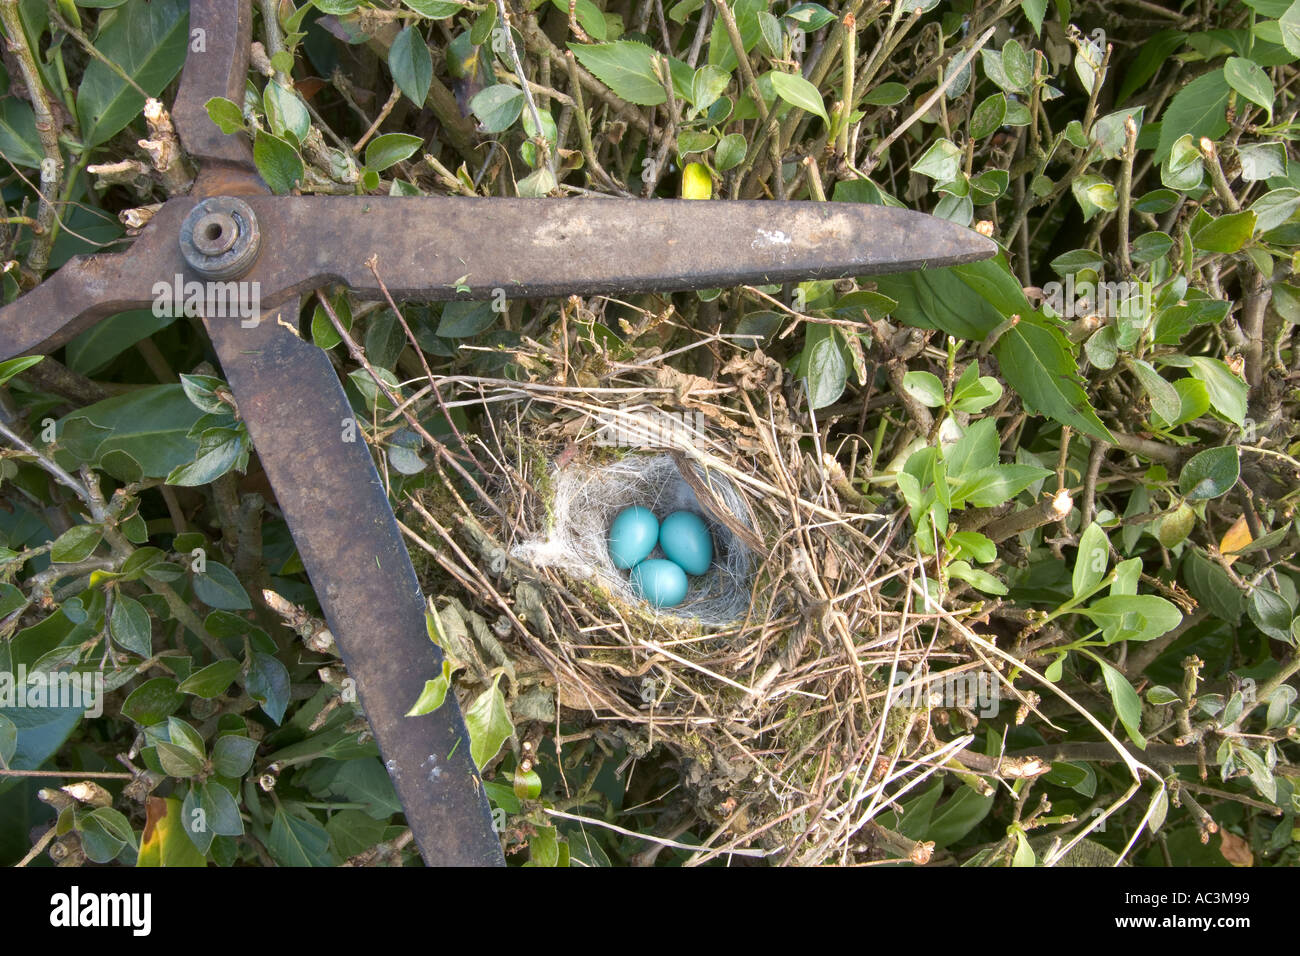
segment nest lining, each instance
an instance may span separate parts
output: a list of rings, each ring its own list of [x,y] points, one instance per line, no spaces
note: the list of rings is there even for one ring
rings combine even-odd
[[[741,619],[750,608],[755,560],[754,552],[702,502],[672,455],[664,453],[631,453],[606,465],[573,463],[551,470],[550,520],[546,536],[521,542],[512,549],[512,556],[534,566],[560,569],[580,577],[596,579],[616,598],[648,607],[631,587],[627,573],[616,568],[609,554],[609,528],[620,510],[637,504],[651,510],[661,519],[673,511],[686,510],[702,517],[714,544],[714,560],[706,574],[690,577],[688,595],[681,605],[656,612],[663,616],[692,619],[703,625],[723,626]],[[719,503],[752,532],[756,528],[744,498],[727,477],[709,471],[695,462],[686,462],[698,482],[705,482]],[[657,547],[652,557],[663,556]]]

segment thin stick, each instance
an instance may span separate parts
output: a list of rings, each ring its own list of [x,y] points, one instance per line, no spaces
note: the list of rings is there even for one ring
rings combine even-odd
[[[626,829],[605,821],[548,808],[544,811],[549,816],[566,819],[607,829],[626,836],[658,844],[670,848],[696,852],[700,850],[700,846],[683,843],[665,838]],[[747,849],[737,848],[725,852],[732,855],[757,858],[769,856],[768,851],[757,849]]]

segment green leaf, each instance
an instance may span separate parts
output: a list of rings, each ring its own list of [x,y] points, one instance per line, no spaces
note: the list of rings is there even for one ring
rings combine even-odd
[[[81,817],[80,823],[83,834],[92,826],[104,836],[121,847],[129,845],[134,848],[137,846],[137,837],[125,815],[110,807],[98,807]],[[108,862],[111,858],[102,862]]]
[[[621,98],[636,105],[652,106],[664,103],[668,97],[651,64],[655,54],[649,46],[631,41],[614,41],[616,42],[588,45],[569,43],[568,47],[582,65]]]
[[[901,274],[881,276],[877,279],[877,289],[898,303],[893,311],[897,320],[922,328],[937,328],[960,339],[980,341],[1004,320],[1003,314],[975,288],[979,283],[971,273],[960,271],[963,267],[948,267],[939,269],[917,270]],[[1000,272],[1000,266],[988,264],[986,268]]]
[[[231,792],[216,781],[208,780],[200,786],[199,803],[204,812],[208,830],[215,835],[232,836],[241,836],[244,832],[244,825],[239,812],[239,806]]]
[[[1181,699],[1178,694],[1171,689],[1163,685],[1153,685],[1146,693],[1147,700],[1151,703],[1157,706],[1164,706],[1177,701]]]
[[[1096,416],[1078,379],[1077,365],[1064,336],[1058,329],[1023,318],[1019,323],[1005,332],[997,342],[995,349],[1004,378],[1019,394],[1027,410],[1048,416],[1102,441],[1113,441],[1113,437]]]
[[[1036,855],[1026,836],[1023,831],[1017,829],[1015,833],[1016,839],[1016,848],[1012,857],[1012,867],[1035,867],[1037,863]]]
[[[980,470],[963,482],[952,494],[954,506],[958,501],[964,501],[977,507],[994,507],[1013,498],[1032,484],[1052,474],[1048,469],[1024,464],[1009,464],[994,466]]]
[[[0,363],[0,385],[4,384],[17,375],[42,361],[46,357],[42,355],[17,357]]]
[[[484,132],[491,133],[499,133],[511,127],[519,118],[525,104],[525,97],[522,90],[509,84],[498,84],[484,88],[474,95],[470,101],[471,110],[478,119]]]
[[[40,768],[63,744],[80,722],[84,712],[83,708],[37,707],[0,708],[0,713],[16,730],[16,741],[8,762],[10,769],[33,770]],[[21,777],[0,777],[0,792],[19,784]]]
[[[498,672],[491,687],[484,691],[469,705],[464,714],[465,722],[470,738],[471,756],[480,770],[499,752],[500,748],[513,732],[513,726],[503,693],[499,690],[501,676]]]
[[[1072,593],[1076,598],[1080,598],[1094,590],[1104,578],[1109,562],[1109,543],[1106,531],[1094,520],[1080,536],[1077,554],[1072,576]]]
[[[1103,635],[1107,641],[1126,640],[1146,641],[1156,638],[1178,626],[1182,619],[1182,615],[1178,608],[1166,599],[1150,594],[1133,595],[1111,595],[1094,601],[1081,611],[1103,630]]]
[[[249,695],[261,705],[263,711],[279,726],[289,701],[290,689],[290,680],[287,670],[279,660],[271,655],[254,651],[245,682],[245,689]]]
[[[178,685],[174,679],[159,677],[147,681],[132,691],[122,706],[121,714],[143,727],[149,727],[164,721],[181,707],[185,700],[184,695],[178,692]]]
[[[1191,374],[1206,386],[1213,409],[1239,427],[1244,427],[1248,393],[1247,385],[1239,378],[1220,360],[1203,356],[1190,356]]]
[[[1143,265],[1162,258],[1167,255],[1173,245],[1173,239],[1166,233],[1157,231],[1145,233],[1133,240],[1131,256],[1133,261]]]
[[[18,166],[39,167],[44,156],[35,124],[34,112],[27,102],[11,96],[0,97],[0,156]]]
[[[887,82],[876,85],[862,100],[865,105],[884,106],[891,106],[899,103],[906,99],[908,94],[907,87],[900,83],[892,82]]]
[[[311,128],[311,117],[305,103],[296,90],[285,86],[277,79],[271,79],[266,85],[263,95],[264,110],[272,133],[285,138],[292,136],[294,141],[301,143],[306,139]]]
[[[810,405],[814,410],[833,404],[843,393],[848,381],[849,368],[836,329],[832,326],[822,323],[806,326],[804,348],[799,367],[799,376],[805,380],[808,389]]]
[[[388,133],[376,137],[367,145],[365,155],[365,164],[368,169],[379,172],[407,159],[421,147],[423,140],[417,136],[401,133]]]
[[[1236,56],[1227,58],[1224,68],[1225,77],[1230,87],[1243,97],[1266,111],[1271,123],[1275,93],[1273,85],[1266,72],[1252,60]]]
[[[138,343],[174,323],[179,317],[179,313],[156,316],[150,308],[124,312],[101,320],[68,343],[66,353],[68,367],[83,375],[92,376],[104,369],[112,360]]]
[[[204,759],[184,747],[166,741],[158,740],[156,746],[157,756],[164,772],[171,776],[186,778],[194,776],[203,771]]]
[[[111,614],[110,623],[110,631],[114,642],[123,648],[144,658],[152,657],[151,628],[151,620],[147,611],[140,602],[124,594],[119,593]]]
[[[1002,48],[1002,67],[1008,81],[1016,91],[1027,91],[1032,78],[1032,69],[1029,56],[1019,42],[1014,39],[1008,39]]]
[[[145,104],[145,96],[136,91],[141,88],[147,96],[157,97],[179,72],[187,54],[189,34],[189,0],[153,0],[149,2],[130,2],[117,11],[95,39],[95,47],[108,63],[90,58],[77,91],[76,106],[82,141],[88,147],[98,146],[119,132],[140,114]],[[123,79],[109,63],[126,75],[132,82]]]
[[[903,388],[908,394],[927,407],[934,408],[941,407],[945,401],[944,386],[937,376],[927,371],[912,371],[905,374],[903,380]]]
[[[1145,107],[1140,106],[1123,109],[1113,112],[1096,121],[1091,131],[1091,139],[1099,146],[1099,155],[1104,159],[1116,159],[1120,157],[1127,143],[1126,121],[1131,117],[1138,130],[1142,127]]]
[[[203,430],[194,461],[178,467],[168,474],[166,483],[173,486],[195,487],[208,484],[233,468],[239,467],[247,456],[247,435],[244,428],[228,428],[220,427]]]
[[[988,538],[979,532],[963,531],[958,531],[951,534],[949,538],[949,544],[954,553],[959,552],[963,555],[968,555],[981,563],[987,563],[997,559],[997,546]]]
[[[51,546],[50,559],[53,563],[76,563],[87,559],[94,551],[103,538],[103,528],[96,524],[75,525],[57,538]]]
[[[466,9],[462,4],[443,0],[401,0],[406,6],[425,17],[433,19],[443,19],[451,17]]]
[[[1181,31],[1169,29],[1155,32],[1146,37],[1126,73],[1116,97],[1116,103],[1125,102],[1133,93],[1147,84],[1162,67],[1166,65],[1171,55],[1183,45],[1188,35]]]
[[[1230,254],[1239,251],[1254,233],[1256,225],[1256,214],[1252,211],[1246,210],[1241,212],[1225,215],[1211,220],[1192,232],[1192,241],[1196,248],[1203,251]]]
[[[91,813],[78,810],[74,812],[75,825],[79,833],[82,848],[87,859],[95,863],[104,864],[113,861],[126,845],[126,841],[120,838]]]
[[[240,663],[232,659],[225,659],[216,662],[190,674],[178,687],[179,691],[207,699],[215,698],[225,691],[238,675],[240,670]]]
[[[1009,592],[1006,585],[993,575],[983,570],[974,568],[965,560],[950,561],[946,568],[950,576],[963,580],[982,592],[997,595],[1003,595]]]
[[[188,433],[202,413],[187,399],[181,385],[160,385],[133,390],[72,412],[57,424],[56,435],[60,449],[55,460],[66,467],[82,463],[112,471],[113,453],[123,453],[135,462],[143,478],[163,478],[175,468],[194,459],[198,446]]]
[[[1288,52],[1295,57],[1300,57],[1300,1],[1292,4],[1278,20],[1278,24],[1280,28],[1282,42]]]
[[[737,166],[743,161],[747,151],[748,144],[746,139],[741,133],[730,133],[723,137],[715,151],[715,165],[719,172],[724,172]]]
[[[1175,141],[1184,135],[1191,135],[1196,143],[1203,137],[1215,140],[1227,133],[1226,107],[1231,90],[1222,68],[1202,75],[1183,87],[1172,99],[1162,115],[1159,141],[1155,155],[1156,162],[1163,162],[1168,155]]]
[[[1140,731],[1141,701],[1135,690],[1122,673],[1098,657],[1092,655],[1101,667],[1106,685],[1116,709],[1116,713],[1133,743],[1140,749],[1145,749],[1146,741]]]
[[[601,9],[591,0],[577,0],[575,8],[576,17],[585,32],[592,38],[598,41],[603,41],[608,38],[609,26]],[[569,13],[570,7],[568,0],[552,0],[553,4],[567,17]]]
[[[1244,607],[1244,597],[1228,573],[1216,562],[1204,557],[1198,550],[1190,549],[1182,567],[1182,578],[1193,597],[1213,615],[1235,625],[1239,623]]]
[[[699,111],[707,110],[722,94],[730,83],[731,75],[715,66],[707,64],[695,71],[691,83],[690,96],[692,105]]]
[[[9,768],[12,759],[17,749],[17,737],[18,733],[16,725],[6,716],[0,713],[0,768]]]
[[[820,4],[804,2],[794,5],[785,13],[785,18],[799,24],[805,32],[813,32],[827,25],[836,19],[835,15]]]
[[[1071,191],[1083,211],[1086,222],[1099,213],[1113,211],[1117,206],[1117,199],[1113,185],[1096,174],[1089,173],[1078,176],[1071,182]]]
[[[1290,644],[1294,643],[1291,631],[1292,609],[1283,597],[1275,591],[1265,587],[1256,586],[1248,596],[1246,604],[1247,614],[1260,630],[1269,637]]]
[[[283,867],[319,867],[330,866],[333,862],[329,852],[330,837],[328,831],[318,824],[290,814],[281,807],[276,809],[266,847],[273,859]]]
[[[979,139],[990,135],[1003,125],[1007,109],[1007,102],[1005,94],[1000,91],[984,99],[975,109],[968,124],[969,133],[972,138]]]
[[[221,563],[211,560],[207,560],[205,571],[193,573],[193,584],[195,595],[208,606],[217,609],[234,611],[251,609],[251,604],[247,594],[242,585],[232,571]]]
[[[997,402],[1003,394],[1002,384],[993,376],[979,376],[978,363],[973,362],[967,368],[954,387],[952,405],[954,410],[973,414]]]
[[[1181,399],[1175,387],[1164,379],[1154,367],[1144,360],[1132,359],[1132,366],[1140,383],[1150,399],[1153,411],[1166,421],[1176,420],[1181,410]]]
[[[169,742],[202,759],[206,759],[206,754],[202,736],[190,725],[184,720],[170,716],[167,720],[167,734]]]
[[[499,314],[492,307],[492,302],[478,302],[457,301],[444,304],[436,332],[438,336],[449,338],[463,338],[475,336],[484,331],[497,321]]]
[[[1047,5],[1047,0],[1021,0],[1020,5],[1022,10],[1034,29],[1035,35],[1040,35]]]
[[[995,802],[996,792],[983,795],[968,786],[960,786],[952,796],[933,811],[925,838],[934,842],[936,849],[942,849],[962,839],[987,817]]]
[[[736,0],[727,4],[732,8],[739,31],[744,51],[749,52],[759,41],[762,34],[758,14],[769,6],[768,0]],[[735,49],[721,17],[714,16],[710,36],[707,62],[729,72],[737,68],[738,62]]]
[[[1190,500],[1200,500],[1218,497],[1226,493],[1237,481],[1240,473],[1239,454],[1236,446],[1221,446],[1203,451],[1192,457],[1183,467],[1179,476],[1179,491]]]
[[[450,659],[444,658],[442,666],[442,671],[439,677],[426,681],[419,698],[405,716],[420,716],[431,713],[442,706],[449,688],[452,671]]]
[[[250,768],[258,745],[256,741],[248,737],[235,734],[227,734],[217,738],[213,746],[211,758],[214,770],[222,776],[230,778],[241,778]]]
[[[912,172],[932,179],[940,183],[950,182],[956,178],[961,168],[962,151],[948,139],[940,138],[932,144],[920,158],[912,165]]]
[[[406,96],[419,107],[423,107],[430,89],[433,73],[432,58],[427,44],[420,30],[414,25],[408,25],[395,38],[389,50],[388,65],[394,81]]]
[[[383,819],[401,811],[401,806],[392,782],[383,765],[377,757],[363,757],[335,763],[327,764],[323,772],[308,778],[308,786],[316,796],[328,796],[364,805],[365,812],[374,819]]]
[[[769,74],[774,91],[783,101],[818,116],[825,122],[830,123],[821,95],[816,86],[799,75],[775,71]]]
[[[1184,500],[1178,507],[1163,515],[1156,523],[1155,534],[1157,539],[1164,548],[1172,548],[1182,543],[1187,537],[1195,526],[1196,516],[1194,509]]]
[[[285,140],[265,131],[258,131],[255,138],[253,152],[255,164],[259,173],[274,193],[281,195],[287,194],[305,177],[305,168],[295,148]]]
[[[206,112],[213,123],[225,134],[230,135],[244,128],[244,120],[241,107],[232,101],[224,97],[212,97],[205,104]]]
[[[992,418],[983,418],[971,424],[959,439],[946,449],[944,453],[949,475],[958,480],[968,479],[996,465],[998,460],[1000,442],[998,437],[996,420]]]
[[[1285,187],[1269,191],[1251,204],[1250,210],[1256,214],[1256,230],[1261,233],[1266,233],[1288,222],[1300,207],[1300,189]]]

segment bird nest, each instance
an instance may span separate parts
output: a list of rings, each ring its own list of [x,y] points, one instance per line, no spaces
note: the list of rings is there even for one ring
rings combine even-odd
[[[596,372],[570,371],[581,384],[461,377],[437,380],[441,403],[471,425],[456,434],[462,467],[420,494],[417,503],[442,572],[424,575],[435,605],[462,607],[490,622],[520,676],[530,670],[557,706],[528,710],[571,741],[578,726],[642,759],[652,755],[672,763],[697,824],[714,833],[696,859],[741,851],[805,861],[925,854],[922,847],[880,847],[898,836],[871,821],[932,770],[939,747],[910,677],[927,658],[944,666],[969,657],[945,651],[933,613],[923,613],[925,571],[902,542],[905,511],[880,511],[848,476],[870,456],[866,448],[825,455],[827,437],[801,403],[803,386],[761,350],[736,350],[717,363],[710,378],[678,371],[663,360],[616,363],[605,354]],[[695,582],[682,606],[657,610],[638,598],[608,556],[608,526],[621,507],[644,504],[660,515],[683,508],[704,517],[715,543],[715,565]],[[562,368],[570,356],[540,347],[515,356],[524,368]]]

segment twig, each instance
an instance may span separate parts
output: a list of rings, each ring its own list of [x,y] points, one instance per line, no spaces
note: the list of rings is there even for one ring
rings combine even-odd
[[[0,19],[3,23],[9,49],[16,59],[33,107],[36,129],[44,155],[40,175],[40,198],[37,216],[38,228],[33,230],[34,235],[26,259],[26,268],[38,278],[45,272],[56,236],[55,198],[59,194],[64,164],[59,144],[55,118],[33,52],[29,46],[18,8],[18,0],[0,0]]]
[[[601,820],[547,808],[544,812],[549,816],[565,819],[610,830],[619,834],[657,844],[670,848],[696,852],[702,849],[699,845],[687,844],[650,834],[640,833]],[[736,848],[725,851],[726,854],[746,857],[761,858],[768,856],[768,851],[758,849]]]
[[[994,35],[995,27],[989,27],[959,61],[956,67],[950,71],[948,76],[922,103],[911,115],[873,149],[868,158],[864,163],[864,171],[870,173],[889,146],[917,121],[928,112],[938,98],[943,95],[979,51]]]

